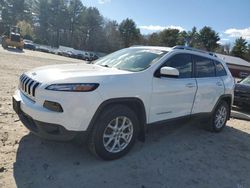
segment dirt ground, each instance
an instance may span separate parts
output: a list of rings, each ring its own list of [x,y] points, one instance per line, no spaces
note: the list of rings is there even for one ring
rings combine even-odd
[[[71,143],[60,143],[43,140],[31,134],[25,129],[12,109],[11,98],[18,84],[18,78],[23,71],[36,67],[49,64],[83,62],[46,53],[27,51],[23,53],[13,50],[3,50],[0,46],[0,188],[11,188],[16,187],[20,188],[81,187],[85,188],[103,187],[111,188],[115,187],[158,188],[193,188],[197,187],[204,188],[250,188],[250,122],[233,119],[229,120],[224,131],[218,134],[210,133],[203,129],[202,124],[194,121],[187,124],[183,124],[164,126],[150,127],[147,134],[145,144],[138,141],[130,153],[124,157],[118,160],[108,162],[97,159],[89,153],[86,147]]]

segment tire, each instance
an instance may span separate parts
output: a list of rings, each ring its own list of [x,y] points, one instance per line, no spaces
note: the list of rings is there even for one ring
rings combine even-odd
[[[229,106],[225,101],[221,101],[217,106],[212,115],[212,117],[209,124],[209,130],[213,132],[220,132],[224,128],[229,117]]]
[[[89,148],[92,153],[101,158],[105,160],[112,160],[117,159],[125,155],[131,149],[135,142],[137,135],[137,129],[139,121],[134,111],[127,107],[123,105],[116,105],[110,107],[103,112],[98,118],[95,124],[92,132],[88,141]]]
[[[23,51],[23,47],[19,47],[17,48],[21,51]]]
[[[4,39],[2,42],[2,45],[3,49],[7,49],[8,46],[7,45]]]

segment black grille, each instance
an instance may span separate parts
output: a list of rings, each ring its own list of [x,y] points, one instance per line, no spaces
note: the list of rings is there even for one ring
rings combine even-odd
[[[235,96],[237,96],[243,98],[250,98],[250,93],[239,92],[235,92]]]
[[[23,74],[22,76],[21,74],[20,81],[20,85],[19,87],[22,92],[27,96],[34,100],[35,98],[36,91],[37,87],[41,84],[40,83],[34,80]]]

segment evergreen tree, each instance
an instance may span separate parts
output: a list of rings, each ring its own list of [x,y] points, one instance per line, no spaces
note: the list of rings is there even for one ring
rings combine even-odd
[[[137,43],[139,41],[140,37],[140,31],[137,27],[135,23],[132,19],[129,19],[127,18],[120,23],[119,28],[120,33],[122,41],[123,41],[124,47],[128,47],[132,45]]]
[[[172,47],[177,45],[179,34],[179,30],[177,29],[166,29],[162,31],[162,33],[161,31],[159,35],[160,37],[160,41],[161,45],[169,47]]]
[[[217,33],[210,27],[204,26],[206,27],[204,27],[199,31],[198,40],[200,42],[198,46],[201,48],[203,48],[208,51],[215,51],[215,49],[220,45],[217,43],[220,39],[218,33]]]
[[[241,37],[235,40],[235,45],[234,45],[231,53],[233,53],[231,54],[237,57],[244,58],[244,57],[247,52],[247,41]]]
[[[195,27],[193,27],[192,30],[187,32],[187,39],[186,37],[187,44],[188,46],[196,48],[199,46],[199,35],[197,31],[197,28]]]

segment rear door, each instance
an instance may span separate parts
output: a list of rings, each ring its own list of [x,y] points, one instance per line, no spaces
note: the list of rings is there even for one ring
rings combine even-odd
[[[175,68],[179,70],[180,74],[179,78],[167,77],[153,77],[153,85],[152,92],[150,113],[149,120],[150,123],[169,119],[183,116],[190,115],[197,87],[195,78],[193,76],[193,64],[191,55],[183,53],[184,54],[176,54],[169,58],[158,70],[163,66],[167,66]]]
[[[207,112],[211,112],[213,109],[219,98],[223,93],[224,95],[224,86],[223,82],[220,77],[216,77],[216,68],[213,60],[205,57],[194,55],[193,57],[195,65],[195,75],[197,83],[198,89],[196,95],[192,112],[192,114]]]

